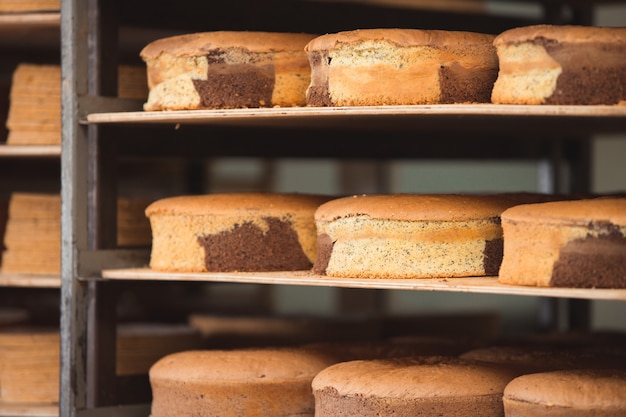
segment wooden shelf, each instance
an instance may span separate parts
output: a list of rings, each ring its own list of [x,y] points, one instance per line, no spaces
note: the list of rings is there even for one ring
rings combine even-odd
[[[0,47],[11,49],[18,49],[26,47],[37,47],[52,48],[58,51],[60,43],[60,12],[50,12],[48,13],[0,13]]]
[[[141,111],[96,113],[88,114],[82,123],[95,124],[152,125],[150,124],[251,126],[256,127],[338,128],[364,130],[381,127],[391,130],[413,130],[443,132],[464,130],[471,126],[480,127],[482,131],[500,131],[510,133],[520,131],[532,131],[536,133],[539,125],[544,131],[555,131],[561,135],[603,132],[623,132],[626,128],[626,106],[609,105],[588,106],[524,105],[469,104],[446,104],[440,105],[338,107],[308,107],[208,110],[195,110],[148,112]]]
[[[26,145],[0,145],[0,157],[59,157],[61,154],[61,145],[34,145],[30,146]]]
[[[59,407],[55,404],[40,404],[18,403],[9,403],[0,401],[0,417],[18,417],[22,416],[33,417],[55,417],[59,416]]]
[[[373,289],[402,290],[433,291],[528,296],[606,300],[619,300],[626,301],[626,289],[593,289],[528,287],[499,284],[496,277],[441,278],[421,279],[378,279],[334,278],[316,275],[309,271],[250,273],[175,273],[154,271],[148,268],[131,268],[129,269],[113,269],[101,271],[103,278],[117,280],[143,280],[196,281],[262,284],[313,286]]]
[[[35,274],[10,273],[0,272],[0,287],[22,287],[45,288],[59,288],[61,284],[60,276],[51,275]]]

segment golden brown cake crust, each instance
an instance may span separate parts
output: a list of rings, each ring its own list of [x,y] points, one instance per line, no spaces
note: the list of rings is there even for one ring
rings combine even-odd
[[[496,37],[493,45],[498,46],[504,44],[525,42],[541,38],[556,40],[560,42],[583,43],[601,42],[606,43],[626,43],[626,27],[601,27],[587,26],[565,25],[530,25],[511,29],[503,32]]]
[[[338,44],[346,44],[357,43],[369,40],[378,41],[383,40],[395,43],[399,46],[448,46],[452,47],[456,46],[460,47],[468,43],[485,43],[492,42],[495,37],[495,35],[470,32],[458,31],[431,30],[386,28],[375,29],[364,29],[327,34],[318,37],[310,41],[305,48],[306,51],[323,50],[332,49]]]
[[[604,221],[609,222],[615,225],[626,226],[626,198],[599,197],[601,198],[567,201],[560,201],[520,205],[507,209],[503,214],[503,219],[514,221],[530,221],[534,223],[561,224],[577,224],[586,225],[592,222],[599,222]]]
[[[506,368],[468,361],[453,357],[421,356],[400,358],[345,362],[330,366],[317,374],[312,383],[312,387],[315,398],[315,412],[317,417],[330,417],[339,415],[349,417],[377,417],[381,416],[410,417],[417,416],[430,417],[447,416],[456,417],[467,416],[502,417],[502,393],[507,383],[516,376]]]
[[[338,218],[365,215],[375,218],[396,220],[417,221],[453,221],[481,219],[499,216],[507,208],[513,205],[544,198],[540,195],[519,193],[521,194],[483,195],[441,194],[399,194],[357,195],[331,200],[321,205],[316,212],[316,220],[323,221],[331,221]]]
[[[153,59],[165,51],[169,54],[176,56],[191,56],[206,55],[209,50],[224,48],[244,48],[251,52],[271,52],[297,50],[303,50],[305,44],[317,35],[313,34],[295,33],[228,31],[215,31],[180,35],[156,40],[145,46],[139,54],[144,59]]]
[[[578,369],[576,370],[563,370],[523,375],[516,378],[509,383],[504,391],[504,400],[505,408],[521,406],[529,411],[528,416],[567,416],[571,415],[582,416],[621,416],[626,414],[626,372],[622,370],[602,369]],[[544,414],[550,410],[553,414]],[[557,415],[556,410],[562,410]]]
[[[283,216],[286,212],[306,212],[332,198],[328,196],[312,195],[290,193],[220,193],[216,194],[185,196],[180,196],[162,199],[154,202],[145,209],[148,217],[154,215],[199,215],[209,213],[217,215],[223,214],[234,215],[239,212],[246,213],[257,210],[258,216],[269,215]]]
[[[188,381],[206,381],[206,383],[218,383],[226,381],[245,384],[284,381],[311,378],[322,368],[333,363],[326,356],[313,350],[308,350],[284,348],[262,348],[258,349],[208,350],[192,350],[171,354],[155,363],[149,372],[152,379]]]

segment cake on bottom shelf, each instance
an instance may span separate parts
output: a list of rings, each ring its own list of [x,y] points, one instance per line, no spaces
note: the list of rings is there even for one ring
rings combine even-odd
[[[316,374],[331,365],[348,360],[402,357],[430,353],[435,349],[434,345],[419,342],[409,343],[397,343],[381,341],[326,342],[284,347],[259,347],[228,349],[209,349],[181,352],[166,356],[153,365],[150,371],[150,381],[153,395],[151,417],[179,416],[218,415],[222,417],[251,417],[272,416],[277,417],[306,416],[311,417],[315,415],[314,398],[311,391],[311,384]]]
[[[25,325],[0,328],[0,401],[4,403],[31,403],[35,404],[54,403],[59,402],[60,354],[60,336],[58,328],[49,326]],[[121,376],[147,374],[151,365],[165,355],[182,350],[199,348],[201,341],[200,335],[195,329],[184,325],[149,323],[127,323],[118,325],[118,337],[116,345],[116,375]]]
[[[329,196],[289,193],[240,192],[170,197],[153,202],[146,210],[146,215],[150,220],[152,232],[152,247],[150,267],[155,270],[173,272],[251,272],[309,270],[316,258],[316,233],[313,215],[319,205],[329,200]]]
[[[499,73],[492,90],[491,101],[498,104],[559,105],[614,105],[626,102],[626,64],[624,58],[626,51],[626,28],[564,25],[534,25],[510,29],[499,34],[494,41],[497,51],[499,63]]]
[[[516,375],[509,368],[453,357],[425,356],[399,358],[347,361],[327,367],[316,375],[312,382],[312,388],[315,399],[315,417],[322,417],[372,417],[387,416],[406,417],[410,416],[435,417],[445,416],[454,417],[478,416],[485,417],[503,417],[502,394],[506,386]]]
[[[502,223],[504,238],[503,260],[499,272],[499,282],[504,284],[550,287],[605,288],[626,288],[626,198],[614,197],[600,197],[590,199],[567,201],[548,202],[539,204],[526,204],[510,208],[502,213]]]
[[[581,369],[544,372],[519,376],[511,381],[504,390],[503,401],[506,417],[617,417],[626,415],[626,370],[604,369]]]
[[[8,216],[5,233],[3,239],[5,249],[2,255],[2,262],[0,272],[9,273],[40,274],[59,275],[61,266],[61,199],[59,194],[47,193],[34,193],[16,192],[11,194],[8,209]],[[120,198],[118,204],[118,246],[133,247],[149,246],[151,241],[150,225],[143,212],[149,201],[139,198]]]
[[[313,269],[316,273],[333,277],[378,278],[423,278],[497,275],[502,259],[502,229],[500,223],[500,215],[505,209],[518,204],[546,200],[554,197],[541,194],[525,193],[468,195],[458,194],[386,194],[358,195],[335,199],[321,205],[315,212],[315,221],[317,229],[317,257]]]

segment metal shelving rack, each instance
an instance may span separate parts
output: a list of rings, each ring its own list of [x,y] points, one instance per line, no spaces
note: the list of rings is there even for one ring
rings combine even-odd
[[[209,282],[253,282],[266,284],[315,285],[340,287],[465,292],[544,296],[572,302],[571,326],[587,326],[588,302],[593,299],[626,300],[624,290],[590,292],[585,290],[514,289],[501,287],[492,279],[416,282],[335,280],[289,274],[196,274],[160,275],[141,268],[149,257],[146,251],[116,249],[109,225],[114,223],[116,186],[109,174],[116,155],[121,152],[226,155],[242,154],[272,156],[302,155],[301,146],[287,141],[297,131],[301,137],[319,139],[319,132],[351,132],[360,124],[359,135],[384,132],[392,134],[386,149],[375,150],[379,157],[390,158],[400,155],[493,157],[499,155],[517,155],[528,158],[545,158],[557,167],[566,164],[569,187],[565,190],[565,179],[557,174],[551,179],[556,192],[583,192],[589,190],[589,136],[598,132],[626,132],[626,109],[605,108],[583,109],[576,107],[519,108],[484,106],[421,106],[397,108],[331,109],[277,109],[213,111],[149,114],[140,112],[140,103],[111,98],[116,82],[113,70],[117,64],[118,26],[115,2],[100,0],[62,0],[61,9],[63,139],[61,157],[62,173],[61,370],[60,414],[65,417],[149,416],[149,403],[120,404],[117,398],[114,370],[115,310],[111,306],[115,299],[115,283],[136,280],[204,281]],[[259,139],[241,140],[245,147],[230,139],[226,141],[198,139],[196,134],[210,129],[214,132],[238,134],[257,129],[272,129],[282,146],[279,150]],[[316,156],[350,157],[359,138],[347,134],[344,140],[322,144],[306,154]],[[588,23],[589,2],[574,2],[577,22]],[[124,128],[135,132],[150,131],[149,139],[140,136],[124,141],[113,139]],[[546,1],[548,11],[557,16],[559,2]],[[414,137],[417,127],[435,141]]]

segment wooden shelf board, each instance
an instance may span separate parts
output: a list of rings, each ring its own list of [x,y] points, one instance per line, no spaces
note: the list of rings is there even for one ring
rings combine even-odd
[[[87,115],[87,123],[206,123],[228,121],[272,119],[279,120],[293,118],[311,119],[328,118],[392,116],[457,116],[462,115],[496,117],[502,116],[533,117],[563,117],[567,118],[602,117],[617,117],[626,119],[626,105],[570,106],[544,105],[509,105],[487,104],[443,104],[441,105],[378,106],[338,107],[289,107],[206,110],[153,111],[97,113]]]
[[[24,287],[47,288],[59,288],[61,285],[61,280],[60,276],[37,274],[14,273],[0,272],[0,286],[9,287]]]
[[[28,417],[55,417],[59,416],[59,406],[56,404],[42,404],[20,403],[9,403],[0,401],[0,417],[17,417],[21,416]]]
[[[0,157],[8,156],[9,157],[57,157],[61,155],[61,145],[12,145],[2,144],[0,147]]]
[[[511,134],[530,131],[536,133],[537,125],[541,126],[543,132],[552,136],[569,134],[579,136],[584,133],[623,132],[626,128],[626,106],[607,106],[504,105],[488,104],[447,104],[443,105],[332,107],[304,107],[206,110],[156,111],[149,112],[141,111],[97,113],[88,114],[81,123],[93,124],[155,125],[159,124],[182,125],[215,125],[244,127],[313,128],[343,128],[367,130],[374,128],[402,131],[414,131],[418,127],[421,132],[466,132],[471,129]]]
[[[33,28],[42,27],[60,27],[60,12],[36,12],[28,13],[24,13],[0,13],[0,26],[18,26],[24,28],[29,27]]]
[[[374,289],[436,291],[512,295],[609,300],[626,300],[626,289],[592,289],[528,287],[499,284],[496,277],[441,278],[423,279],[378,279],[334,278],[316,275],[309,271],[249,273],[174,273],[154,271],[148,268],[131,268],[129,269],[112,269],[102,271],[102,276],[107,279],[137,280],[197,281],[288,285],[317,286]]]

